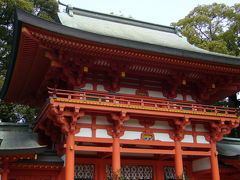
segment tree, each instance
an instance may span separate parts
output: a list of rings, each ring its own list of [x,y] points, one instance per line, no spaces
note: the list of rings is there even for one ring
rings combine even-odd
[[[176,23],[172,23],[173,26],[176,26],[181,29],[181,32],[183,36],[187,37],[188,41],[198,47],[204,49],[211,51],[238,56],[240,53],[240,4],[236,4],[231,7],[224,5],[226,4],[220,4],[214,3],[211,5],[201,5],[194,8],[185,18],[181,19]]]
[[[0,58],[0,88],[2,87],[7,68],[8,61],[10,60],[10,56],[12,45],[12,37],[13,29],[14,13],[15,7],[18,7],[37,16],[41,17],[50,21],[55,21],[57,17],[58,5],[55,0],[0,0]],[[29,121],[33,119],[36,115],[36,109],[29,108],[28,106],[19,105],[11,104],[5,104],[2,102],[0,102],[0,121],[9,121],[16,122],[22,120]]]
[[[172,23],[172,25],[180,29],[183,36],[185,36],[190,43],[200,48],[216,52],[221,53],[238,56],[240,55],[240,4],[235,4],[234,6],[230,7],[224,4],[213,3],[212,5],[201,5],[194,8],[185,18],[181,19],[176,23]],[[237,99],[236,93],[228,98],[228,101],[221,103],[231,107],[239,107],[240,103]],[[240,128],[236,128],[231,132],[230,137],[240,137]]]

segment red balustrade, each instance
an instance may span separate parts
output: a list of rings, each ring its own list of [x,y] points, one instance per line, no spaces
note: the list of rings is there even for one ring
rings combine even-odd
[[[171,110],[176,111],[186,111],[191,112],[208,113],[212,113],[218,115],[237,115],[238,109],[236,108],[223,107],[207,105],[197,104],[188,103],[180,101],[172,101],[161,99],[162,98],[144,97],[136,96],[125,94],[112,93],[95,91],[86,90],[80,91],[62,90],[58,89],[53,89],[49,88],[49,92],[50,98],[57,98],[69,100],[79,100],[85,102],[98,102],[102,104],[108,104],[123,105],[131,107],[149,108],[158,108]]]

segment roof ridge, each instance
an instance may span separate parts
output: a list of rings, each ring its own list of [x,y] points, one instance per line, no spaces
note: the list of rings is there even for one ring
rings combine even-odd
[[[75,7],[73,7],[70,5],[66,5],[62,3],[59,0],[59,4],[66,6],[66,13],[70,15],[68,16],[80,15],[98,19],[103,20],[119,23],[136,26],[155,30],[162,31],[170,33],[179,34],[177,28],[169,26],[157,24],[139,20],[133,19],[128,18],[120,16],[109,14],[93,11],[88,10]]]

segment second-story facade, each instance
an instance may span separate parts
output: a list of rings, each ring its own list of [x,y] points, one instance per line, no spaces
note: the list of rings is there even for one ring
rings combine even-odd
[[[58,178],[67,180],[80,179],[118,179],[122,177],[129,179],[183,179],[187,177],[197,179],[197,174],[204,170],[210,170],[209,179],[220,180],[216,146],[216,142],[220,140],[234,128],[239,125],[238,109],[212,106],[218,101],[240,90],[240,68],[239,58],[210,52],[197,48],[189,44],[176,32],[175,28],[157,25],[68,7],[66,13],[59,13],[60,24],[48,22],[17,9],[17,20],[15,50],[2,95],[5,101],[41,107],[34,130],[40,134],[49,137],[54,148],[65,161],[65,167]]]

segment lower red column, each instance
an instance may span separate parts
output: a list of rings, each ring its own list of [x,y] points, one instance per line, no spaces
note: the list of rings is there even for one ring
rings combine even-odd
[[[183,178],[183,166],[182,151],[180,141],[175,141],[175,163],[176,179],[178,180],[182,180]]]
[[[112,153],[112,168],[113,176],[113,180],[119,180],[121,175],[121,170],[120,155],[120,146],[119,139],[117,138],[113,138]]]
[[[70,132],[67,136],[66,143],[66,162],[65,167],[66,165],[65,170],[65,180],[74,180],[74,163],[75,165],[74,159],[75,161],[74,154],[75,154],[74,151],[74,135],[71,133]]]
[[[219,170],[218,161],[217,155],[216,144],[215,142],[211,142],[211,160],[212,176],[212,180],[220,180]]]

